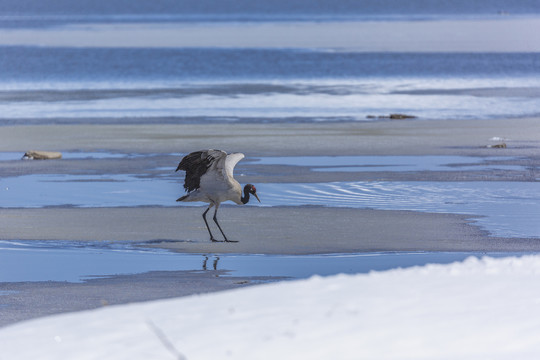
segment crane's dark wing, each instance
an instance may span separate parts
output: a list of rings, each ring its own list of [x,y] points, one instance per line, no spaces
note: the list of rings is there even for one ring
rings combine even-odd
[[[219,159],[228,155],[223,151],[210,149],[201,151],[193,152],[187,155],[182,159],[175,171],[182,170],[186,171],[185,181],[184,182],[184,189],[188,192],[198,189],[200,186],[200,180],[201,178],[212,164]]]

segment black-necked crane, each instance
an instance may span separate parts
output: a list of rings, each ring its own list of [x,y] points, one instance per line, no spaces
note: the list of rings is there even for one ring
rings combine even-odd
[[[202,215],[210,236],[211,241],[217,241],[213,235],[206,219],[206,214],[211,208],[215,206],[215,210],[213,219],[223,236],[226,242],[235,242],[237,241],[228,240],[217,220],[217,212],[221,203],[228,200],[232,201],[240,205],[248,203],[251,195],[255,196],[260,203],[260,200],[258,196],[254,185],[248,184],[244,186],[243,191],[239,182],[234,179],[233,174],[234,167],[240,160],[244,158],[244,154],[240,153],[233,153],[229,154],[220,150],[209,149],[200,151],[193,152],[182,158],[176,170],[183,170],[186,172],[184,184],[184,189],[188,193],[175,201],[199,202],[207,202],[209,205]]]

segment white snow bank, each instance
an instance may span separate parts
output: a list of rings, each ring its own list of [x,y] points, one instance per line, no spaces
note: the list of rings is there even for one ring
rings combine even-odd
[[[352,276],[315,277],[308,280],[271,284],[207,295],[120,306],[35,320],[0,329],[0,359],[190,359],[416,359],[540,359],[540,256],[526,256],[521,258],[485,259],[470,258],[463,262],[446,265],[434,265]]]

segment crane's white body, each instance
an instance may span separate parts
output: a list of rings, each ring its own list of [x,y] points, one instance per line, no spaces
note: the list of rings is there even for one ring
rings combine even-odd
[[[222,150],[204,174],[200,177],[200,187],[190,193],[180,201],[185,201],[194,202],[198,201],[210,203],[211,205],[218,206],[222,202],[230,200],[241,206],[242,189],[241,185],[233,177],[234,168],[239,161],[245,157],[242,153],[227,154]]]
[[[189,193],[176,200],[194,202],[198,201],[209,203],[209,205],[202,215],[210,236],[211,241],[218,241],[214,237],[208,224],[206,217],[207,212],[214,206],[215,208],[213,219],[224,237],[224,241],[231,242],[225,235],[217,219],[217,212],[221,203],[225,201],[232,201],[240,205],[245,204],[249,201],[251,193],[260,202],[256,192],[256,188],[251,184],[246,184],[243,190],[239,183],[233,178],[234,167],[240,160],[244,158],[244,154],[240,153],[227,154],[225,151],[210,149],[190,153],[183,158],[177,168],[177,171],[182,170],[186,171],[184,189]]]

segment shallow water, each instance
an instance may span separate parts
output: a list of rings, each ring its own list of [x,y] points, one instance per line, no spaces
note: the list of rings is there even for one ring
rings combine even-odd
[[[250,206],[300,206],[309,205],[335,207],[368,208],[387,210],[406,210],[428,212],[467,214],[481,217],[476,220],[480,226],[496,236],[507,237],[540,237],[540,224],[537,220],[540,213],[540,182],[495,182],[491,181],[459,182],[373,182],[296,183],[257,183],[258,192],[262,200],[262,204],[250,204]],[[28,208],[54,206],[97,207],[148,206],[201,206],[201,203],[189,203],[178,205],[173,194],[182,194],[178,180],[174,179],[142,179],[132,175],[96,176],[52,175],[31,175],[4,179],[1,184],[2,207],[24,207]]]
[[[476,215],[481,217],[474,220],[482,227],[495,236],[508,237],[540,237],[540,224],[537,219],[540,212],[540,183],[536,182],[340,182],[338,183],[308,184],[262,184],[258,186],[259,193],[268,193],[272,195],[265,201],[266,205],[300,204],[368,208],[387,210],[405,210]]]
[[[293,255],[224,255],[202,254],[181,254],[160,250],[140,248],[126,243],[92,243],[20,241],[0,241],[0,282],[22,282],[55,281],[80,282],[90,279],[117,275],[138,274],[153,271],[191,271],[224,270],[228,273],[220,276],[257,277],[284,277],[294,279],[307,278],[314,275],[325,275],[365,273],[401,267],[421,266],[430,263],[449,263],[463,260],[470,256],[502,256],[521,255],[517,253],[456,253],[434,252],[340,254],[291,256]]]
[[[257,188],[262,200],[262,204],[250,204],[250,206],[299,206],[310,205],[334,207],[369,208],[387,210],[406,210],[426,212],[464,214],[481,217],[474,220],[482,227],[496,237],[540,237],[540,226],[536,216],[540,213],[540,182],[500,181],[469,181],[465,182],[449,181],[350,181],[345,182],[309,183],[258,183]],[[201,206],[201,203],[175,203],[176,198],[183,193],[181,186],[183,175],[174,172],[172,167],[152,169],[158,172],[152,177],[134,174],[88,175],[42,174],[27,175],[0,179],[1,208],[30,208],[54,206],[95,207],[172,206]],[[400,172],[423,171],[489,171],[496,170],[527,171],[526,166],[506,164],[518,159],[511,157],[420,156],[419,156],[314,156],[310,157],[267,157],[247,160],[243,165],[250,173],[255,173],[249,166],[271,166],[276,165],[305,166],[315,171],[389,171]],[[65,159],[116,159],[143,156],[138,154],[80,153],[65,153]],[[0,159],[12,160],[15,153],[0,153]]]

